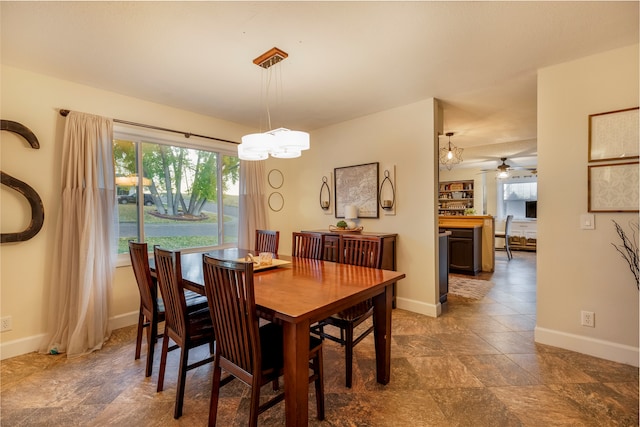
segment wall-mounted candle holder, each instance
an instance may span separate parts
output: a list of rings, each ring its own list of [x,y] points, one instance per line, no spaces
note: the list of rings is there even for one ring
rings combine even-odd
[[[331,204],[331,192],[328,183],[328,179],[325,175],[322,178],[322,183],[320,191],[319,199],[320,207],[326,211],[330,210]]]
[[[389,168],[384,170],[384,178],[380,185],[378,197],[379,203],[382,208],[385,212],[385,215],[395,215],[396,194],[395,188],[393,182],[395,179],[395,165]]]

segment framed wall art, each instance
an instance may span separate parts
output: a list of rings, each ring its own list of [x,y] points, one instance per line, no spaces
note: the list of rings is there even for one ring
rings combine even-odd
[[[639,107],[589,115],[589,152],[588,161],[590,162],[639,158]]]
[[[344,218],[346,205],[355,205],[358,209],[358,218],[379,218],[378,201],[378,176],[379,162],[371,163],[352,166],[335,168],[334,171],[335,218]]]
[[[621,163],[604,165],[592,165],[588,166],[588,212],[639,212],[639,176],[640,162],[630,162],[628,163]]]

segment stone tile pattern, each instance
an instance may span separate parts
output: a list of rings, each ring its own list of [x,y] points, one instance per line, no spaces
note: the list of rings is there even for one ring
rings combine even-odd
[[[326,421],[316,421],[313,388],[309,389],[310,425],[345,426],[593,426],[638,426],[638,368],[534,343],[532,331],[535,325],[535,254],[518,252],[509,263],[504,255],[498,254],[495,273],[488,277],[495,285],[484,299],[477,301],[450,296],[444,315],[439,318],[432,318],[397,309],[393,312],[392,361],[391,381],[386,387],[375,382],[375,361],[371,336],[355,348],[353,389],[345,389],[343,348],[325,340]],[[207,422],[211,369],[209,365],[188,372],[183,416],[177,421],[172,418],[178,358],[177,352],[170,353],[164,392],[156,393],[159,356],[156,361],[152,377],[144,378],[145,359],[134,361],[135,327],[115,330],[105,348],[88,356],[72,359],[66,357],[29,354],[2,361],[0,375],[0,426],[95,426],[112,425],[145,426],[205,426]],[[248,419],[249,389],[238,380],[223,387],[219,410],[219,426],[244,426]],[[280,404],[259,416],[261,426],[284,426],[284,405]],[[196,354],[201,357],[209,351],[203,346]],[[268,384],[262,391],[265,396],[273,392]]]

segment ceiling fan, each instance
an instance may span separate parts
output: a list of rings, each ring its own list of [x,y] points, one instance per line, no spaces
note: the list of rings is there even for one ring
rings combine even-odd
[[[513,167],[505,162],[508,158],[504,157],[499,159],[503,162],[497,167],[498,174],[498,178],[505,178],[509,176],[509,171],[514,170],[524,170],[528,171],[533,175],[537,175],[537,167]]]
[[[501,163],[494,169],[483,169],[482,173],[490,172],[494,171],[497,172],[497,178],[505,178],[509,177],[509,172],[515,170],[520,170],[529,171],[532,175],[537,175],[537,168],[533,167],[529,167],[513,166],[506,163],[507,159],[506,157],[500,158]]]
[[[502,162],[497,168],[498,174],[498,178],[507,178],[508,176],[508,172],[511,168],[511,166],[505,163],[507,159],[508,158],[504,157],[500,159]]]

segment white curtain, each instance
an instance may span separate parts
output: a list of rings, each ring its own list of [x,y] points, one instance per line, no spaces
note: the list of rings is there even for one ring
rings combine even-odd
[[[241,161],[240,166],[239,197],[238,247],[242,248],[253,249],[255,246],[255,229],[268,229],[268,223],[265,164],[265,161]]]
[[[81,113],[70,112],[66,119],[62,152],[62,177],[61,200],[56,237],[53,268],[50,284],[49,330],[40,350],[45,353],[66,353],[68,357],[78,356],[101,348],[110,335],[108,324],[112,281],[115,270],[116,201],[113,156],[113,120]]]

